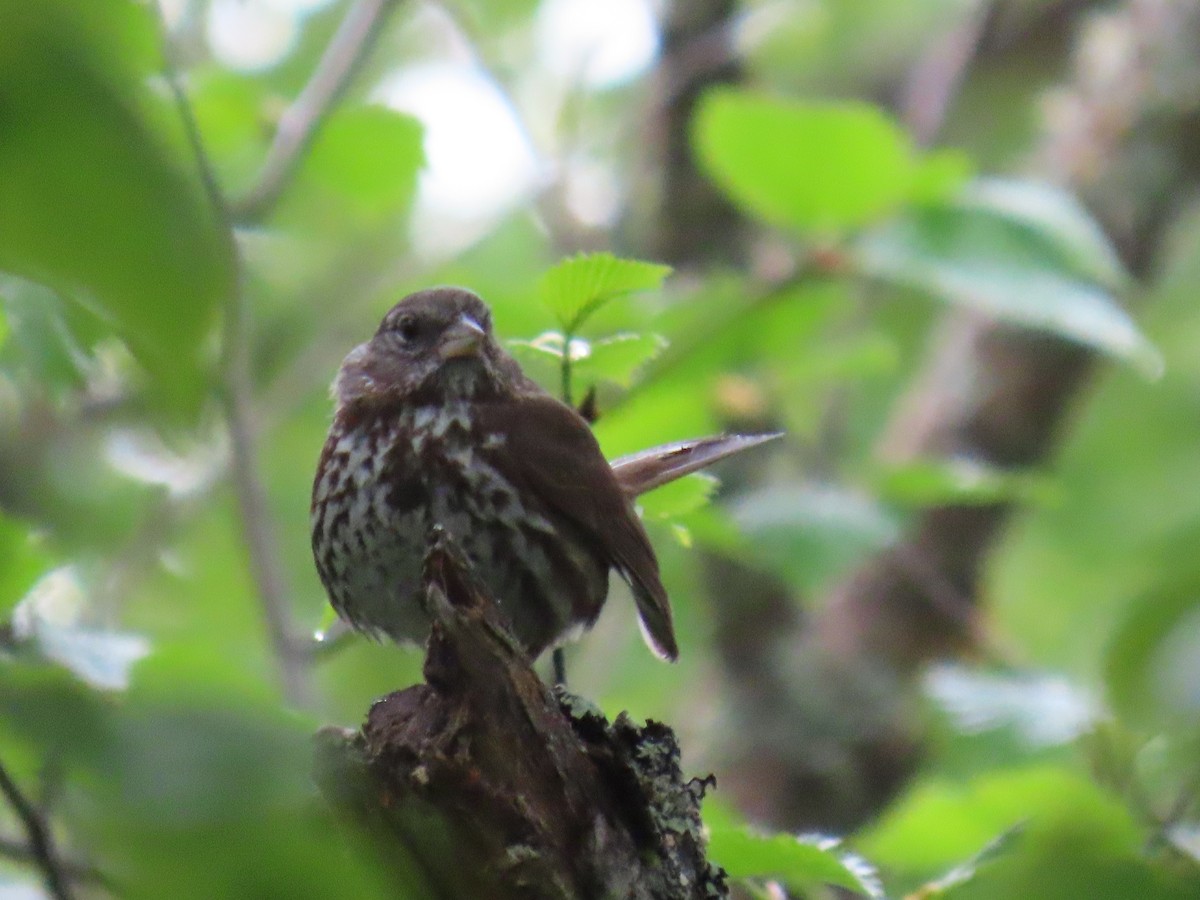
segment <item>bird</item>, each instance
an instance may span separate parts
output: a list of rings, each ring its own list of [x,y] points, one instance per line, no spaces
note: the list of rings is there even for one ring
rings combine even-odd
[[[607,598],[611,570],[629,583],[645,640],[655,655],[674,662],[679,652],[670,604],[653,547],[633,505],[637,494],[776,436],[725,436],[673,443],[608,463],[586,419],[527,377],[494,335],[490,310],[481,298],[463,287],[435,287],[408,295],[387,311],[373,337],[348,352],[333,383],[334,415],[314,476],[310,520],[315,565],[334,609],[353,629],[404,643],[422,643],[431,631],[421,573],[428,539],[435,527],[450,537],[463,553],[475,577],[501,609],[515,639],[533,658],[593,625]]]

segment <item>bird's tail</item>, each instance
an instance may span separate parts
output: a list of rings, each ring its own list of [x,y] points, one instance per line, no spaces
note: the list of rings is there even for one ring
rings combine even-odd
[[[636,606],[642,635],[648,647],[660,658],[673,662],[677,660],[679,652],[674,630],[672,612],[665,590],[661,588],[657,594],[635,580],[631,584]]]
[[[610,465],[624,493],[631,499],[658,487],[733,455],[779,437],[781,432],[759,435],[726,435],[688,440],[659,446],[613,460]]]

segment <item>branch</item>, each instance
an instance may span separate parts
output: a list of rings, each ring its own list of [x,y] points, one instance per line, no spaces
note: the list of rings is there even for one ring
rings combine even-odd
[[[231,467],[243,532],[248,545],[249,564],[269,635],[284,694],[291,704],[307,706],[312,694],[308,657],[300,648],[292,620],[289,588],[257,458],[250,361],[248,312],[244,289],[244,264],[235,239],[230,211],[204,146],[196,119],[168,50],[164,50],[165,75],[199,171],[200,177],[233,261],[233,276],[226,295],[222,348],[223,403],[231,442]]]
[[[264,217],[279,199],[326,119],[362,65],[387,16],[398,4],[398,0],[359,0],[349,10],[327,47],[310,79],[296,99],[281,116],[274,138],[256,182],[246,195],[232,205],[232,218],[239,223],[255,222]]]
[[[968,11],[958,23],[933,44],[932,49],[918,61],[904,84],[899,102],[900,117],[919,146],[930,146],[941,130],[960,85],[977,50],[993,8],[992,0],[975,0],[975,8]]]
[[[306,654],[300,648],[290,606],[291,589],[286,576],[274,521],[271,515],[265,486],[259,469],[252,399],[245,302],[239,273],[239,283],[228,303],[224,341],[225,351],[225,406],[231,442],[232,472],[244,536],[247,540],[251,569],[279,669],[285,695],[292,704],[309,705],[312,689]]]
[[[426,562],[427,606],[433,622],[425,666],[425,683],[392,694],[372,706],[361,732],[323,729],[316,747],[316,780],[323,794],[348,822],[366,831],[404,895],[441,897],[540,898],[621,897],[633,900],[695,900],[728,896],[722,871],[706,862],[698,804],[709,781],[684,781],[675,737],[667,727],[652,722],[638,728],[624,714],[611,724],[586,703],[546,687],[507,628],[501,611],[476,583],[459,550],[442,534],[437,536]]]
[[[109,885],[109,880],[101,871],[89,863],[75,860],[59,860],[59,869],[73,881]],[[36,862],[37,857],[29,843],[0,836],[0,857],[20,863]]]
[[[48,893],[56,900],[73,900],[74,896],[69,886],[67,874],[57,856],[49,830],[31,802],[24,796],[5,768],[0,763],[0,791],[6,798],[26,832],[30,857],[41,870]]]

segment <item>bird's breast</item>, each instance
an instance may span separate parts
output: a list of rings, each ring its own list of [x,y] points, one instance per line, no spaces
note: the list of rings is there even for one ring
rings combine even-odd
[[[463,550],[481,580],[511,618],[518,637],[530,648],[546,646],[572,622],[593,619],[607,590],[607,565],[574,529],[556,527],[558,522],[543,498],[515,478],[505,462],[506,439],[503,431],[482,430],[468,403],[412,407],[332,433],[326,451],[330,460],[314,487],[313,544],[320,572],[336,608],[358,627],[399,638],[420,639],[426,626],[422,603],[421,571],[429,534],[434,525],[443,527]]]

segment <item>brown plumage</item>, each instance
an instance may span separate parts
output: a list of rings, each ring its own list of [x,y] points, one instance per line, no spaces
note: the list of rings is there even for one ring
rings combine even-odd
[[[584,419],[529,380],[493,337],[489,310],[477,296],[462,289],[438,288],[407,296],[388,313],[373,338],[349,353],[335,381],[336,411],[314,482],[312,510],[313,548],[318,570],[335,608],[355,628],[401,640],[423,641],[428,631],[420,572],[430,528],[441,524],[464,552],[476,574],[509,618],[516,638],[535,656],[596,619],[607,595],[609,569],[614,569],[630,584],[647,640],[656,652],[673,661],[678,653],[669,603],[649,538]]]

